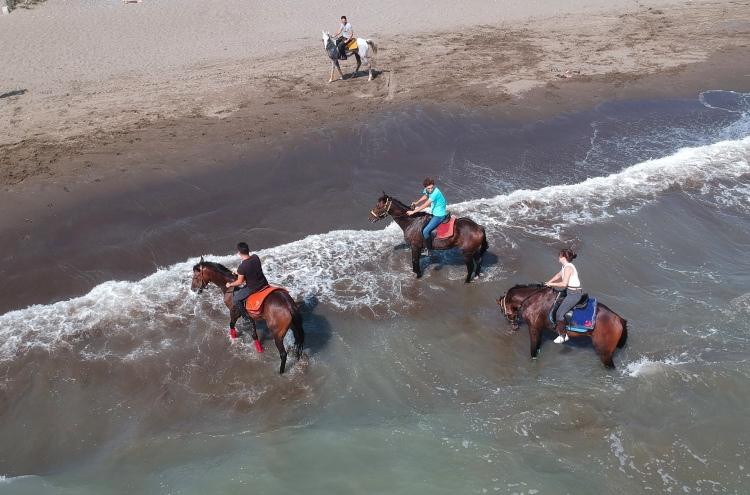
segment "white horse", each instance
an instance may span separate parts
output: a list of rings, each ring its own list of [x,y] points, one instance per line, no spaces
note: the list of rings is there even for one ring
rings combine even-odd
[[[347,50],[347,54],[355,56],[357,63],[356,69],[353,74],[357,73],[363,60],[368,66],[368,70],[369,74],[368,81],[373,80],[372,55],[377,53],[377,48],[375,44],[372,40],[361,38],[356,38],[357,47],[356,51],[351,51]],[[322,31],[324,47],[332,63],[331,74],[329,79],[329,83],[334,81],[334,70],[338,69],[341,79],[345,78],[344,77],[339,64],[338,53],[335,40],[333,39],[328,31]]]

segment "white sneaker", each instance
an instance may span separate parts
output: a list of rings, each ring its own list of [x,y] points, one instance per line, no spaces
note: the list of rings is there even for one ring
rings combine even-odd
[[[559,344],[561,344],[568,341],[569,339],[568,335],[567,334],[565,335],[558,335],[558,337],[554,339],[554,343]]]

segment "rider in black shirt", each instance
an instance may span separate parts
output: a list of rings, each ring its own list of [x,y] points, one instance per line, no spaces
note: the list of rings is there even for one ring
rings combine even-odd
[[[252,294],[261,290],[269,285],[267,280],[263,272],[260,260],[256,254],[250,255],[248,243],[240,242],[237,246],[237,250],[238,254],[242,260],[237,270],[237,280],[226,284],[227,288],[234,288],[232,296],[234,305],[239,308],[241,315],[246,318],[250,318],[246,313],[244,301]]]

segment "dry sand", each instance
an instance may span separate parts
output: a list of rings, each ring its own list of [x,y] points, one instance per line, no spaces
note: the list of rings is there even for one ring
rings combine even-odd
[[[226,146],[262,142],[282,133],[345,118],[353,119],[400,104],[422,102],[486,107],[505,112],[545,113],[617,97],[668,91],[707,89],[702,84],[720,83],[741,89],[750,87],[750,67],[747,54],[750,37],[750,0],[719,2],[611,1],[435,1],[425,5],[391,0],[374,0],[352,9],[342,2],[241,1],[149,0],[138,3],[51,0],[35,8],[0,17],[0,123],[0,182],[9,193],[46,181],[89,181],[109,173],[123,154],[129,157],[128,167],[136,170],[150,152],[190,153],[202,141],[223,139]],[[318,34],[321,29],[335,30],[339,14],[348,14],[358,35],[374,39],[380,49],[375,61],[379,76],[369,84],[364,76],[327,85],[329,65]],[[353,62],[344,62],[344,73],[352,71]],[[694,68],[693,77],[680,78]]]

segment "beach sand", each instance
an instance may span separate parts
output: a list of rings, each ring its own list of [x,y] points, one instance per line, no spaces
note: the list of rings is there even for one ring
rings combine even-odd
[[[342,2],[298,5],[282,0],[253,5],[237,0],[209,5],[194,1],[157,1],[137,4],[51,0],[30,10],[18,10],[0,20],[0,66],[4,67],[0,89],[0,183],[8,193],[43,184],[92,182],[116,171],[117,156],[128,155],[127,170],[144,168],[142,157],[154,154],[144,140],[160,143],[159,153],[169,150],[194,156],[194,147],[222,135],[226,147],[268,142],[271,138],[300,129],[361,120],[374,112],[418,102],[481,107],[514,115],[549,114],[610,99],[683,92],[692,94],[720,80],[726,89],[749,87],[750,77],[746,55],[750,37],[750,2],[607,2],[603,1],[549,2],[432,2],[428,8],[389,0],[378,0],[353,11]],[[339,14],[347,12],[357,35],[373,39],[380,49],[374,62],[379,75],[370,83],[363,77],[327,84],[329,66],[319,35],[321,29],[335,30]],[[719,64],[705,66],[699,77],[684,76],[700,63]],[[652,80],[646,85],[645,77],[665,73],[670,82]],[[174,158],[187,168],[198,165],[182,156]],[[353,70],[353,60],[342,63],[346,74]]]

